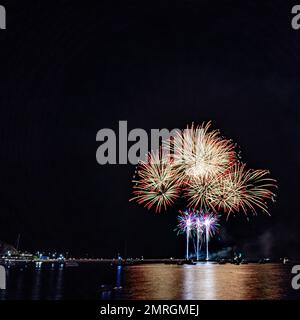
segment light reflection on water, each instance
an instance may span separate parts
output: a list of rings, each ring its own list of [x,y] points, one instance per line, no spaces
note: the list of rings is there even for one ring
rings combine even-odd
[[[7,291],[0,291],[0,300],[30,299],[35,300],[88,299],[124,299],[155,300],[159,299],[168,300],[187,300],[270,299],[300,299],[300,292],[291,289],[291,266],[285,266],[281,264],[265,264],[233,265],[229,264],[223,265],[208,263],[193,265],[185,265],[181,266],[175,265],[153,264],[122,267],[116,267],[106,264],[83,265],[77,268],[62,269],[58,268],[54,269],[8,270]]]
[[[186,266],[183,270],[183,277],[184,281],[183,292],[183,299],[191,300],[196,299],[195,297],[197,294],[198,298],[202,300],[205,299],[212,300],[216,298],[215,270],[214,265],[210,264],[202,264],[204,265],[192,266]]]
[[[126,278],[123,296],[130,299],[168,299],[201,300],[229,300],[268,299],[300,298],[300,293],[296,292],[291,289],[289,269],[284,266],[277,264],[270,264],[260,265],[256,264],[242,265],[223,265],[205,263],[192,266],[188,265],[184,266],[154,265],[130,267],[125,270],[125,278]]]

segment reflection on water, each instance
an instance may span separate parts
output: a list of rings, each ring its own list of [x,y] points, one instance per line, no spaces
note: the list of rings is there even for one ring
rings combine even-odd
[[[122,283],[122,266],[117,266],[116,277],[116,288],[118,289],[122,287],[121,285]]]
[[[12,299],[17,300],[30,299],[35,300],[39,299],[54,300],[59,300],[63,298],[62,291],[63,293],[63,271],[61,268],[57,269],[46,270],[42,270],[39,268],[35,270],[7,270],[7,290],[3,291],[0,290],[0,300]]]
[[[156,265],[138,266],[125,269],[125,276],[126,280],[123,294],[123,298],[136,299],[173,299],[196,300],[220,300],[234,299],[238,300],[245,299],[273,299],[300,298],[300,293],[296,292],[291,289],[291,284],[290,268],[279,264],[268,264],[262,265],[254,264],[235,266],[237,265],[223,265],[205,263],[192,266],[188,265],[184,266]]]
[[[193,300],[193,299],[206,299],[211,300],[216,299],[216,292],[215,266],[211,264],[204,264],[200,266],[186,266],[183,270],[183,276],[184,282],[182,299]],[[199,296],[196,298],[195,295]]]
[[[62,269],[63,268],[11,270],[7,272],[7,291],[0,291],[0,300],[21,299],[42,299],[50,300],[73,299],[137,299],[150,300],[163,299],[167,300],[172,299],[198,300],[233,299],[300,299],[300,292],[291,289],[291,266],[286,266],[279,264],[253,264],[236,266],[230,264],[222,265],[207,263],[179,266],[175,265],[153,264],[124,267],[115,267],[103,264],[87,265],[76,268]]]

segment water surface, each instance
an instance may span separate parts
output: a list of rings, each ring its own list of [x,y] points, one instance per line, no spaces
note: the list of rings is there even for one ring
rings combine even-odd
[[[291,286],[291,266],[279,264],[263,264],[233,265],[229,264],[223,265],[205,263],[191,266],[187,265],[183,266],[159,264],[151,264],[123,267],[117,267],[106,264],[87,264],[74,268],[60,268],[9,270],[7,276],[7,290],[0,292],[0,300],[51,300],[74,299],[91,299],[95,300],[106,299],[148,299],[152,300],[161,299],[211,300],[220,299],[224,300],[233,299],[237,300],[252,299],[300,299],[300,291],[293,290]]]

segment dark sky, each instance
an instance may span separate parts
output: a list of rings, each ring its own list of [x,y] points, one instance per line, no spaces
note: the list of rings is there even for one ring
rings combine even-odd
[[[142,128],[150,132],[151,128],[182,128],[193,121],[197,123],[212,120],[214,128],[219,128],[226,137],[234,139],[241,148],[243,160],[251,167],[270,169],[279,186],[277,202],[270,205],[271,218],[261,214],[248,222],[243,214],[224,223],[224,230],[213,245],[216,250],[223,247],[236,246],[251,255],[300,256],[299,166],[300,48],[300,32],[291,28],[291,7],[296,2],[280,1],[214,1],[202,0],[117,2],[113,1],[85,1],[76,5],[74,1],[2,1],[7,10],[8,29],[0,33],[0,240],[13,243],[21,232],[21,249],[32,251],[48,249],[69,251],[77,255],[111,256],[123,251],[125,239],[128,245],[128,256],[184,256],[184,239],[177,237],[173,230],[176,223],[176,207],[165,214],[156,215],[137,205],[127,202],[131,194],[131,180],[135,168],[130,165],[101,166],[96,163],[96,132],[103,128],[117,129],[119,120],[128,120],[129,129]]]

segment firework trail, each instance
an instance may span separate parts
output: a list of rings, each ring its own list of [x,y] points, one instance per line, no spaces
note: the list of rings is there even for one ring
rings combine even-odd
[[[200,240],[202,245],[202,239],[204,231],[204,225],[203,221],[202,216],[198,213],[196,217],[195,216],[194,225],[195,227],[197,240],[196,245],[196,259],[198,262],[199,258],[199,254],[201,249]]]
[[[200,248],[200,243],[205,233],[206,251],[206,259],[208,260],[209,256],[208,249],[208,244],[210,240],[219,230],[220,226],[219,221],[221,216],[217,214],[209,212],[203,211],[195,211],[188,209],[182,212],[180,211],[178,218],[177,232],[178,233],[186,234],[186,259],[189,259],[189,239],[195,235],[197,240],[196,249],[196,259],[199,260]]]
[[[188,261],[189,257],[189,240],[192,235],[192,231],[194,230],[195,224],[196,212],[190,210],[186,210],[182,212],[180,210],[180,213],[178,217],[178,224],[177,229],[178,233],[185,233],[186,235],[186,258]]]
[[[208,212],[208,213],[202,215],[203,223],[205,228],[206,246],[206,259],[208,262],[209,258],[209,249],[208,245],[211,237],[218,231],[220,226],[219,221],[221,216],[217,214]]]

